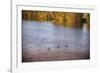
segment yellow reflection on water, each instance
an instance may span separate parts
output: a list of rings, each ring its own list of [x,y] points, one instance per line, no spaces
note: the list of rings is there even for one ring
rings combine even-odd
[[[55,25],[63,26],[64,27],[74,28],[78,28],[82,29],[83,27],[87,27],[85,28],[89,30],[90,28],[90,14],[88,13],[82,13],[68,12],[58,12],[44,11],[37,11],[23,10],[22,13],[22,20],[34,21],[43,22],[51,22]],[[85,26],[83,25],[86,24]]]

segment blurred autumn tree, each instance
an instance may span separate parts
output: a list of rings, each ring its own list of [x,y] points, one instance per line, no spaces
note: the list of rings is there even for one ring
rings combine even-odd
[[[59,12],[45,11],[35,11],[27,10],[23,10],[22,13],[22,20],[37,21],[42,22],[49,21],[55,24],[56,25],[67,27],[82,28],[83,25],[82,18],[84,14],[84,13],[79,13],[65,12]],[[85,18],[87,22],[87,27],[86,25],[87,29],[90,29],[90,14],[88,13],[85,14],[87,14],[86,18]]]

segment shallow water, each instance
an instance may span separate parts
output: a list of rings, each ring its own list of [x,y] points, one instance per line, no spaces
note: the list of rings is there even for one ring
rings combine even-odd
[[[74,50],[77,48],[78,49],[80,49],[80,51],[87,51],[88,48],[89,50],[89,31],[85,29],[69,28],[67,28],[59,26],[54,25],[50,22],[43,22],[27,21],[23,21],[22,24],[22,45],[23,51],[29,50],[30,51],[34,50],[35,49],[51,48],[59,48],[57,49],[65,48],[69,49]]]

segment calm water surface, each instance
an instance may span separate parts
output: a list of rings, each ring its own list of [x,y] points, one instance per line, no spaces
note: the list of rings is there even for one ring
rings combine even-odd
[[[89,48],[89,31],[87,31],[83,26],[83,29],[67,28],[59,26],[54,25],[50,22],[43,22],[27,21],[23,21],[22,24],[22,43],[23,51],[27,49],[30,50],[35,49],[50,48],[57,48],[59,46],[61,48],[66,48],[67,45],[67,48],[72,49],[77,48],[81,48],[81,51],[84,51]]]

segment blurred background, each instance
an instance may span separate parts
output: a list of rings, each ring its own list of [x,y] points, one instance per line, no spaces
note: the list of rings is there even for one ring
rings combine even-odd
[[[44,61],[49,61],[66,60],[75,60],[86,59],[90,59],[90,31],[89,33],[90,25],[90,15],[89,13],[85,13],[69,12],[65,12],[47,11],[35,11],[23,10],[22,13],[22,62],[27,62]]]
[[[52,11],[54,12],[50,11],[35,11],[27,10],[23,10],[22,13],[22,20],[34,21],[45,22],[51,22],[56,25],[67,27],[74,28],[84,28],[88,30],[90,29],[90,14],[88,13],[78,13],[72,12],[74,13],[70,12],[56,12]]]

